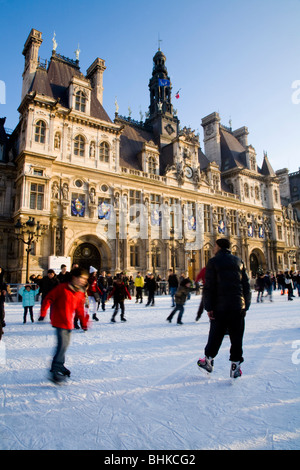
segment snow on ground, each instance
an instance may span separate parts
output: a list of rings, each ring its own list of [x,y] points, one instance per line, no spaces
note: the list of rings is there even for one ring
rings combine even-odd
[[[277,291],[272,304],[267,300],[257,305],[253,292],[253,303],[247,315],[244,348],[243,376],[232,384],[229,378],[229,338],[225,338],[221,349],[215,361],[215,370],[212,376],[207,376],[197,369],[196,361],[203,353],[208,333],[209,323],[205,311],[199,323],[194,321],[201,297],[193,295],[186,305],[183,319],[184,325],[170,324],[165,320],[170,311],[170,297],[157,297],[155,308],[126,301],[127,323],[121,323],[119,315],[116,325],[110,323],[112,309],[110,301],[105,312],[99,312],[100,322],[93,322],[88,332],[73,331],[71,345],[67,353],[66,365],[73,372],[67,384],[56,386],[46,378],[55,344],[54,330],[48,321],[22,324],[23,307],[19,304],[6,304],[6,327],[1,346],[0,385],[0,450],[9,450],[99,449],[106,450],[190,450],[208,449],[259,450],[300,449],[300,298],[296,297],[291,303]],[[39,304],[34,309],[36,320],[39,313]]]

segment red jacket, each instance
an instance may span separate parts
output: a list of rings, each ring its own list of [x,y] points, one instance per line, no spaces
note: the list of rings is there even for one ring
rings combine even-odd
[[[102,294],[102,292],[97,283],[97,278],[93,277],[95,276],[90,276],[88,280],[88,287],[87,292],[88,296],[93,296],[97,291],[101,296]]]
[[[70,330],[74,328],[74,313],[79,318],[82,328],[87,330],[88,322],[88,315],[85,315],[84,309],[85,295],[83,291],[75,291],[69,283],[61,283],[47,294],[41,306],[41,317],[45,317],[50,306],[52,306],[51,313],[51,322],[52,326]]]

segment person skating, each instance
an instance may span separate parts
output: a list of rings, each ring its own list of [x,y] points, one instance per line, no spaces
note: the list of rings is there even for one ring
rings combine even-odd
[[[265,276],[263,273],[259,273],[257,276],[257,278],[255,284],[255,288],[257,292],[257,302],[263,302],[263,295],[265,287]]]
[[[89,306],[89,310],[93,320],[98,321],[100,321],[99,320],[96,314],[97,308],[97,304],[100,303],[102,292],[98,285],[97,280],[97,269],[92,266],[90,266],[89,271],[88,286],[87,290]]]
[[[52,361],[50,376],[51,380],[58,383],[66,379],[67,376],[70,376],[70,372],[65,366],[65,355],[70,343],[71,335],[74,325],[74,314],[76,314],[84,331],[88,328],[88,324],[89,316],[85,314],[84,308],[85,296],[85,288],[88,278],[88,272],[81,268],[75,268],[71,273],[71,281],[68,283],[62,283],[50,291],[44,300],[41,306],[41,313],[38,321],[44,321],[48,309],[51,305],[51,324],[56,329],[57,343],[56,351]]]
[[[35,306],[35,298],[39,291],[39,288],[35,289],[34,290],[34,286],[27,284],[19,289],[19,293],[22,297],[22,304],[24,308],[23,319],[23,323],[25,324],[27,320],[27,315],[28,309],[30,314],[31,322],[34,322],[33,309],[34,304]]]
[[[145,287],[147,290],[148,294],[148,298],[147,302],[146,307],[150,305],[151,303],[151,306],[154,306],[155,302],[154,298],[156,289],[157,289],[157,284],[153,274],[152,272],[147,279],[147,282],[145,283]]]
[[[217,355],[222,343],[224,336],[228,330],[231,344],[230,353],[230,358],[231,363],[230,374],[231,378],[238,378],[241,374],[240,364],[244,361],[243,354],[243,338],[246,312],[249,308],[251,303],[251,291],[249,279],[243,263],[241,259],[231,254],[230,249],[230,242],[226,239],[220,239],[215,242],[214,252],[215,256],[209,260],[206,269],[205,283],[203,291],[204,301],[204,307],[207,312],[210,319],[210,329],[207,343],[204,350],[206,356],[197,362],[199,368],[203,369],[210,373],[213,371],[214,359]]]
[[[4,333],[3,328],[6,326],[5,321],[5,299],[7,290],[7,286],[5,282],[4,283],[3,278],[1,275],[0,284],[0,341]]]
[[[174,273],[172,267],[169,271],[168,281],[169,293],[171,296],[172,301],[172,305],[170,306],[174,307],[175,305],[174,296],[175,298],[175,293],[178,287],[178,279],[176,274]]]
[[[144,283],[144,279],[140,272],[138,272],[136,277],[134,283],[136,290],[136,302],[137,304],[139,300],[141,304],[143,301],[143,293]]]
[[[121,321],[125,322],[126,318],[124,317],[125,313],[125,307],[124,303],[126,298],[130,299],[131,301],[131,297],[129,292],[122,278],[122,274],[117,274],[116,279],[113,285],[113,288],[111,292],[108,297],[108,301],[112,296],[114,297],[114,301],[115,309],[111,319],[111,323],[115,323],[115,318],[118,312],[119,306],[121,310]]]
[[[182,318],[184,311],[184,305],[189,295],[192,291],[197,289],[191,287],[191,280],[187,278],[182,281],[175,294],[175,307],[167,318],[166,320],[170,322],[171,324],[173,316],[176,314],[177,310],[178,311],[177,324],[183,324],[182,322]]]

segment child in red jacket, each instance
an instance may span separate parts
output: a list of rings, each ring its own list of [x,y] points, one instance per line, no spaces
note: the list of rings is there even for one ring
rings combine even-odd
[[[70,376],[70,371],[64,365],[66,352],[70,343],[71,333],[74,326],[74,312],[77,316],[83,329],[86,330],[88,326],[88,315],[86,315],[84,309],[85,297],[85,293],[84,289],[87,283],[88,278],[88,274],[84,269],[76,268],[71,273],[71,282],[60,284],[49,292],[45,298],[41,306],[41,313],[38,320],[43,321],[50,306],[52,306],[51,313],[51,324],[56,329],[57,339],[57,347],[55,355],[54,355],[50,372],[50,379],[57,383],[63,381],[68,376]]]

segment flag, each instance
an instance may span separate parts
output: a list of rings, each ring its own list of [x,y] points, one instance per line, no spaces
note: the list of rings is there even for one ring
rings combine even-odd
[[[163,87],[166,86],[170,86],[170,80],[166,79],[158,79],[158,85]]]
[[[77,198],[76,199],[72,199],[71,204],[71,211],[72,215],[77,216],[84,217],[85,211],[85,201],[81,199]]]
[[[180,89],[176,92],[175,97],[177,99],[181,98],[180,97],[179,93],[181,89]]]

